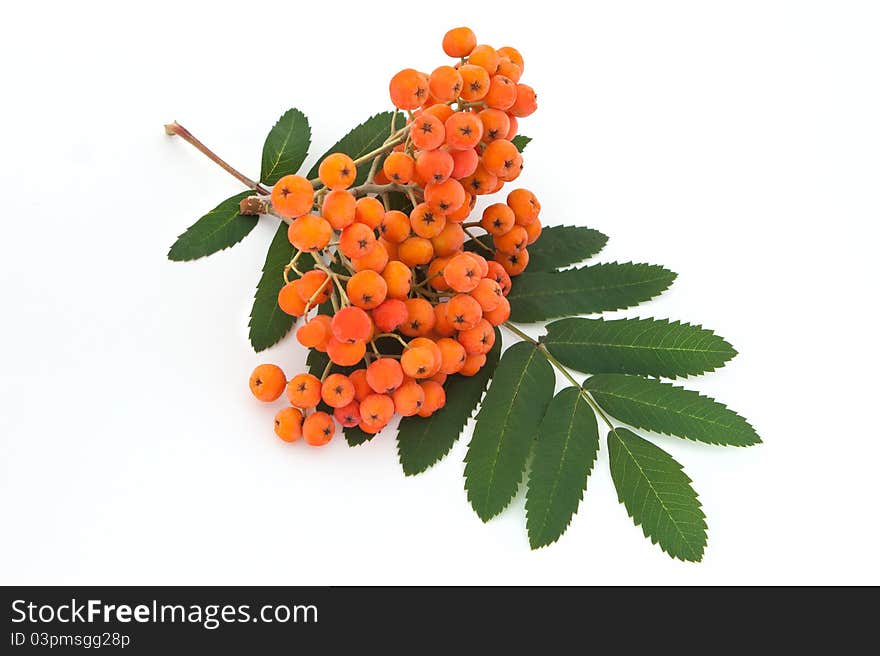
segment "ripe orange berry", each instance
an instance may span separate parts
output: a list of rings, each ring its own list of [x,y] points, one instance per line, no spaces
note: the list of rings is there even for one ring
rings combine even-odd
[[[445,125],[446,133],[446,143],[451,149],[458,150],[463,150],[475,147],[481,140],[483,133],[483,125],[477,114],[466,112],[457,112],[448,118]]]
[[[429,78],[429,88],[431,95],[435,97],[440,103],[445,103],[449,101],[453,101],[457,99],[461,90],[463,82],[460,73],[453,66],[440,66],[432,72]]]
[[[286,442],[293,442],[299,439],[302,435],[302,427],[303,417],[302,413],[299,409],[291,407],[285,407],[276,414],[274,420],[274,430],[277,436]]]
[[[271,192],[271,203],[276,212],[284,218],[294,218],[305,214],[311,210],[314,198],[314,191],[311,183],[306,178],[296,175],[288,175],[281,178],[274,186]]]
[[[449,56],[455,58],[467,57],[472,52],[476,45],[476,37],[473,31],[467,27],[458,27],[450,30],[443,36],[442,46],[445,53]]]
[[[411,180],[414,173],[415,164],[411,156],[402,152],[391,152],[384,161],[382,169],[389,181],[399,184],[407,184]]]
[[[384,207],[381,201],[373,197],[362,197],[355,202],[355,221],[362,223],[373,229],[378,228],[381,223],[385,213]]]
[[[402,416],[411,416],[417,413],[424,401],[425,396],[422,388],[415,380],[407,380],[393,392],[392,397],[394,403],[395,411]]]
[[[427,203],[420,203],[414,208],[410,214],[410,222],[413,232],[420,237],[429,239],[437,235],[445,226],[446,220],[444,214],[431,208]]]
[[[498,182],[498,177],[486,170],[482,163],[479,163],[474,173],[461,181],[466,190],[475,195],[485,195],[493,192]]]
[[[467,330],[460,331],[457,337],[458,341],[462,344],[468,354],[479,353],[488,353],[494,344],[495,340],[495,334],[493,326],[487,319],[483,318],[474,327]]]
[[[448,301],[448,316],[450,323],[455,326],[458,331],[467,330],[476,326],[482,317],[482,309],[478,302],[471,296],[467,294],[457,294]]]
[[[496,251],[495,256],[495,260],[499,262],[505,270],[511,276],[516,276],[522,273],[528,265],[529,258],[529,254],[526,248],[523,249],[517,253],[511,254],[500,251]]]
[[[526,248],[528,240],[528,234],[522,226],[518,225],[514,225],[507,233],[495,237],[494,242],[496,250],[506,254],[515,254],[521,252]]]
[[[532,87],[521,83],[516,84],[517,93],[515,101],[512,106],[507,109],[508,113],[516,117],[525,117],[531,115],[537,108],[537,97]]]
[[[411,347],[404,350],[400,363],[404,373],[412,378],[420,379],[430,377],[434,372],[436,362],[434,353],[428,348],[424,347]]]
[[[479,162],[479,156],[474,148],[450,151],[453,161],[453,169],[450,177],[459,180],[473,174]]]
[[[421,150],[433,150],[441,146],[445,139],[445,130],[444,123],[437,117],[432,114],[423,114],[414,120],[410,129],[410,135],[412,142],[416,149]]]
[[[522,167],[522,157],[514,144],[506,139],[498,139],[493,141],[484,149],[481,162],[488,172],[505,181],[515,178],[519,173]]]
[[[510,304],[506,297],[502,297],[498,305],[495,309],[488,311],[484,311],[484,318],[490,322],[493,326],[497,326],[508,320],[511,309]]]
[[[456,334],[457,330],[455,326],[450,321],[448,313],[448,302],[442,302],[434,306],[435,322],[433,329],[436,334],[442,337],[451,337]]]
[[[335,432],[335,424],[332,417],[328,414],[322,411],[318,411],[311,414],[305,418],[302,427],[302,434],[305,441],[312,446],[322,446],[327,444],[332,438]]]
[[[398,244],[394,242],[389,241],[381,237],[377,241],[377,251],[379,246],[385,249],[388,256],[388,260],[398,260]],[[377,272],[382,272],[377,270]]]
[[[439,371],[438,373],[433,376],[427,380],[435,382],[441,385],[445,385],[448,375]]]
[[[357,170],[353,160],[347,155],[343,153],[332,153],[323,159],[320,164],[318,173],[320,181],[326,186],[333,190],[340,190],[345,189],[353,184],[357,176]]]
[[[348,281],[346,287],[346,293],[353,305],[366,310],[370,310],[377,307],[385,300],[387,293],[387,284],[380,274],[371,270],[364,270],[354,274]]]
[[[371,315],[377,329],[383,332],[391,332],[397,329],[407,318],[407,312],[405,304],[402,300],[395,298],[388,298],[381,304],[372,311]]]
[[[306,373],[302,373],[293,377],[289,382],[286,389],[288,399],[291,405],[300,408],[313,408],[321,401],[321,382],[316,376]]]
[[[516,219],[516,223],[523,226],[527,225],[536,219],[540,212],[541,206],[536,196],[531,192],[525,189],[514,189],[507,197],[507,204],[514,212]]]
[[[427,183],[442,183],[450,177],[454,167],[454,161],[451,154],[445,150],[423,150],[416,155],[415,166],[416,175],[421,178]]]
[[[329,300],[332,290],[332,283],[327,274],[319,270],[312,270],[305,273],[300,279],[296,287],[297,292],[305,304],[311,301],[306,310]]]
[[[409,341],[410,348],[426,348],[431,351],[434,357],[434,366],[428,375],[432,376],[438,372],[442,363],[442,353],[435,340],[427,337],[417,337]]]
[[[483,141],[490,143],[497,139],[502,139],[506,138],[510,128],[510,118],[506,113],[497,109],[488,108],[481,111],[477,114],[483,125]]]
[[[523,70],[519,65],[509,59],[508,57],[502,56],[497,69],[497,75],[503,75],[508,78],[514,83],[520,82]]]
[[[336,421],[345,428],[356,426],[361,420],[359,408],[359,402],[356,400],[352,400],[348,405],[334,409],[333,416]]]
[[[513,63],[517,65],[522,70],[524,70],[524,61],[520,52],[515,48],[508,46],[504,46],[496,50],[499,56],[508,58]]]
[[[458,373],[464,376],[473,376],[485,365],[487,358],[485,354],[472,354],[467,356],[465,362]]]
[[[462,253],[455,256],[448,262],[444,268],[444,277],[448,285],[454,290],[458,292],[469,292],[475,288],[481,280],[480,269],[476,261],[468,253]]]
[[[305,347],[310,348],[326,347],[326,343],[331,335],[330,326],[330,317],[326,315],[318,315],[297,329],[296,336],[297,340]]]
[[[363,359],[366,352],[366,341],[358,341],[353,343],[341,341],[332,336],[328,341],[326,351],[331,361],[335,364],[342,366],[354,366]]]
[[[396,359],[390,358],[379,358],[370,364],[367,368],[366,379],[369,386],[375,393],[390,394],[402,384],[404,379],[404,375],[401,365]]]
[[[427,300],[420,298],[409,298],[404,301],[407,309],[407,319],[399,328],[399,332],[409,337],[418,337],[429,333],[433,328],[436,319],[432,305]]]
[[[430,240],[422,237],[415,236],[407,239],[399,245],[398,252],[398,257],[401,262],[411,267],[426,264],[433,258],[433,246]]]
[[[361,402],[359,408],[362,422],[367,426],[374,429],[380,429],[385,426],[392,417],[394,413],[395,406],[391,397],[385,394],[374,393],[369,395]]]
[[[300,282],[299,278],[284,285],[279,292],[278,297],[278,305],[281,310],[290,315],[295,317],[302,316],[306,310],[305,303],[300,296],[298,289]]]
[[[311,214],[306,214],[294,220],[288,228],[288,238],[291,244],[300,250],[313,252],[325,248],[329,243],[332,236],[332,227],[324,218]]]
[[[425,279],[432,288],[438,291],[444,291],[450,289],[443,276],[444,269],[450,258],[446,256],[437,256],[428,265]],[[432,240],[432,244],[438,238],[436,237]]]
[[[364,224],[358,223],[354,223],[342,230],[339,240],[339,248],[348,258],[358,258],[366,256],[376,245],[375,235],[372,229]]]
[[[410,236],[411,228],[408,216],[402,212],[397,210],[391,210],[386,212],[379,227],[379,231],[383,238],[391,242],[400,243]]]
[[[470,292],[480,305],[484,314],[489,311],[493,310],[499,305],[500,301],[504,296],[500,284],[493,279],[488,277],[481,280],[474,290]]]
[[[479,66],[486,70],[491,75],[495,75],[500,61],[500,56],[495,49],[487,45],[478,45],[473,50],[468,57],[468,64]]]
[[[441,365],[439,371],[444,374],[455,374],[460,370],[464,363],[467,355],[464,346],[458,341],[449,337],[443,337],[437,341],[437,345],[441,352]]]
[[[475,102],[480,100],[487,94],[490,84],[490,77],[488,72],[482,67],[470,64],[466,64],[459,67],[459,72],[462,78],[462,87],[460,93],[460,97],[467,102]]]
[[[342,374],[336,373],[328,376],[324,381],[321,388],[321,399],[329,406],[335,408],[343,407],[349,404],[354,400],[355,394],[355,389],[348,377]]]
[[[421,407],[418,412],[419,416],[424,417],[430,416],[435,412],[445,406],[446,402],[446,394],[442,385],[434,381],[427,380],[420,383],[425,395],[425,399]]]
[[[362,308],[350,306],[339,309],[331,320],[331,330],[334,338],[342,342],[352,343],[365,341],[371,338],[373,330],[373,324],[369,316]]]
[[[355,400],[360,402],[367,396],[373,392],[366,380],[366,369],[360,368],[349,374],[349,378],[355,389]]]
[[[472,252],[466,252],[466,254],[475,260],[478,264],[481,277],[487,277],[489,269],[488,266],[488,261],[482,256],[476,253]]]
[[[428,97],[429,90],[428,79],[424,74],[413,69],[404,69],[394,75],[389,84],[389,90],[392,103],[400,109],[415,109],[421,106]]]
[[[488,262],[488,271],[486,276],[496,281],[499,285],[505,297],[510,291],[512,283],[509,275],[500,263],[494,260]]]
[[[389,260],[389,253],[385,245],[388,243],[383,240],[377,240],[374,246],[367,255],[360,257],[356,257],[351,259],[352,266],[356,272],[367,270],[372,270],[378,272],[383,271]]]
[[[454,111],[451,106],[445,103],[439,103],[426,107],[423,111],[423,113],[431,114],[435,116],[445,123],[445,121]]]
[[[516,84],[509,78],[501,74],[492,76],[490,82],[489,89],[483,100],[489,108],[502,110],[506,110],[514,104],[517,96],[517,89]]]
[[[465,238],[465,234],[460,224],[447,222],[443,230],[431,239],[435,257],[441,257],[451,256],[461,251]]]
[[[249,380],[249,386],[252,393],[259,401],[270,402],[277,400],[282,394],[287,383],[286,378],[281,368],[272,364],[261,364],[254,369]]]
[[[457,210],[448,214],[447,215],[447,222],[460,223],[464,222],[469,216],[475,204],[475,197],[466,190],[465,191],[465,201],[461,207]],[[458,152],[469,152],[467,151],[455,151]],[[462,179],[462,186],[464,187],[463,181]]]
[[[513,211],[510,207],[503,203],[496,203],[487,207],[483,212],[480,225],[485,230],[489,233],[495,236],[506,234],[515,226],[515,216]]]
[[[335,190],[328,193],[325,197],[323,202],[321,211],[322,217],[326,219],[334,229],[340,230],[354,222],[356,213],[356,202],[354,196],[346,190]]]
[[[452,177],[441,183],[429,183],[424,190],[424,196],[426,204],[433,210],[445,214],[453,212],[459,209],[466,199],[465,191],[460,182]]]
[[[397,259],[389,262],[383,271],[382,276],[386,282],[387,290],[387,296],[394,299],[403,299],[407,297],[411,288],[412,280],[412,271],[407,265]]]
[[[542,231],[542,226],[540,220],[536,218],[535,220],[528,224],[524,226],[525,230],[528,235],[528,244],[530,245],[534,243],[539,238]]]

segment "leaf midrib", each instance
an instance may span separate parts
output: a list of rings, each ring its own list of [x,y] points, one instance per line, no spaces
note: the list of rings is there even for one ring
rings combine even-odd
[[[730,354],[728,350],[703,349],[661,346],[648,346],[629,344],[600,342],[592,341],[580,341],[580,342],[565,340],[548,339],[544,342],[549,346],[557,345],[572,346],[599,346],[638,349],[654,351],[676,351],[696,353]]]

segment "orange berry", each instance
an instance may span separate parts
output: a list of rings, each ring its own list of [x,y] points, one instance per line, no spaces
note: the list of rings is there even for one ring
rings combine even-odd
[[[332,417],[328,414],[322,411],[318,411],[311,414],[305,418],[302,427],[302,435],[307,444],[314,446],[322,446],[327,444],[332,438],[335,432],[335,424]]]
[[[380,432],[384,427],[384,425],[376,426],[371,426],[362,421],[357,425],[362,432],[370,434],[376,434]]]
[[[460,93],[460,97],[467,102],[475,102],[480,100],[487,94],[490,84],[490,77],[488,72],[482,67],[470,64],[466,64],[459,67],[459,72],[462,78],[462,87]]]
[[[425,396],[422,388],[415,380],[407,380],[393,392],[392,397],[394,403],[395,411],[402,416],[406,417],[416,414],[423,404]]]
[[[383,271],[382,276],[386,282],[387,290],[387,296],[394,299],[403,299],[407,297],[410,291],[412,282],[412,271],[407,265],[397,259],[389,262]]]
[[[435,257],[443,257],[450,256],[459,252],[462,248],[465,238],[465,234],[463,229],[460,224],[447,222],[443,230],[431,239]]]
[[[289,382],[286,389],[288,399],[291,405],[300,408],[314,408],[321,400],[321,382],[316,376],[306,373],[302,373],[293,377]]]
[[[374,179],[374,182],[377,184],[383,185],[391,183],[391,181],[384,172],[383,168],[379,168],[376,172]]]
[[[400,363],[404,373],[413,378],[426,378],[433,375],[436,364],[435,354],[428,347],[411,347],[404,350]]]
[[[278,306],[284,312],[294,317],[302,316],[306,310],[305,304],[298,291],[300,279],[298,279],[285,284],[278,293]]]
[[[516,177],[522,168],[522,157],[515,145],[506,139],[498,139],[493,141],[484,149],[481,162],[487,171],[502,180],[510,180]]]
[[[484,354],[472,354],[467,356],[465,362],[458,373],[464,376],[474,376],[485,364],[488,357]]]
[[[528,240],[528,235],[525,229],[519,225],[515,225],[507,233],[495,237],[494,242],[496,250],[506,254],[515,254],[521,252],[526,248]]]
[[[330,335],[329,323],[329,317],[326,317],[328,322],[326,323],[318,317],[327,315],[319,315],[298,328],[296,333],[296,337],[300,344],[308,348],[317,348],[319,345],[324,346]]]
[[[497,109],[488,108],[481,111],[477,114],[483,125],[483,141],[490,143],[497,139],[502,139],[506,138],[510,128],[510,118],[506,113]]]
[[[428,107],[423,110],[423,113],[428,113],[435,116],[445,123],[445,121],[454,111],[449,104],[442,103],[438,103]]]
[[[299,280],[297,287],[297,292],[304,303],[312,302],[307,308],[306,306],[306,311],[310,308],[325,302],[329,300],[332,290],[332,283],[327,274],[319,270],[312,270],[305,273]]]
[[[380,245],[385,250],[388,256],[387,260],[399,260],[398,253],[398,244],[387,240],[381,237],[377,241],[377,246],[376,250],[379,250]],[[376,271],[381,273],[384,269],[383,267],[382,271],[378,270]]]
[[[503,267],[499,262],[493,260],[488,262],[488,268],[487,277],[496,281],[499,285],[502,291],[502,293],[505,297],[510,291],[511,287],[511,280],[505,269]]]
[[[341,425],[344,427],[355,427],[361,420],[359,408],[359,402],[354,400],[342,407],[335,408],[333,414],[334,419]]]
[[[422,73],[413,69],[404,69],[394,75],[389,84],[389,91],[392,103],[400,109],[415,109],[421,106],[427,98],[429,91],[428,78]]]
[[[510,126],[510,128],[505,138],[508,140],[512,140],[514,136],[518,133],[518,121],[515,117],[508,114]]]
[[[493,279],[488,277],[482,279],[474,289],[470,292],[480,305],[484,314],[489,311],[493,310],[499,305],[500,301],[504,296],[500,284]]]
[[[446,381],[447,381],[448,375],[439,371],[438,373],[433,376],[427,380],[435,382],[441,385],[445,385]]]
[[[389,298],[373,310],[371,314],[372,318],[377,329],[383,332],[391,332],[397,329],[407,318],[407,312],[405,304],[402,300],[394,298]]]
[[[517,49],[509,46],[505,46],[496,50],[499,56],[508,58],[510,61],[518,66],[520,70],[524,70],[524,61],[522,55]]]
[[[489,108],[502,110],[506,110],[514,104],[517,96],[517,88],[515,83],[509,78],[501,74],[492,76],[490,82],[489,89],[483,100]]]
[[[459,180],[473,174],[479,162],[479,156],[474,148],[450,151],[453,161],[453,169],[450,177]]]
[[[473,174],[461,180],[462,183],[466,190],[475,195],[485,195],[493,192],[498,182],[498,177],[486,170],[481,162]]]
[[[488,266],[488,261],[482,256],[476,253],[467,251],[466,254],[470,257],[474,259],[477,264],[479,268],[480,273],[480,277],[487,277],[489,269]]]
[[[503,203],[496,203],[487,207],[483,212],[480,225],[487,232],[495,236],[506,234],[515,226],[515,216],[513,211],[510,207]]]
[[[492,76],[496,73],[500,60],[500,56],[495,49],[487,45],[478,45],[473,50],[468,57],[468,63],[472,65],[480,66]]]
[[[383,271],[388,263],[389,259],[389,253],[385,245],[388,243],[383,240],[376,240],[374,246],[367,255],[360,257],[355,257],[351,259],[352,266],[356,272],[367,270],[372,270],[378,272]]]
[[[493,326],[497,326],[508,320],[511,309],[510,304],[506,297],[502,297],[498,305],[495,309],[488,311],[484,311],[484,318],[490,322]]]
[[[424,190],[424,197],[427,204],[432,210],[445,214],[455,211],[460,208],[466,199],[465,191],[460,182],[451,177],[445,181],[440,183],[429,183]]]
[[[435,316],[433,306],[427,300],[420,298],[409,298],[404,301],[407,309],[407,318],[405,322],[399,326],[399,330],[402,334],[411,337],[417,337],[427,334],[433,329],[435,321]]]
[[[349,306],[340,309],[333,317],[331,321],[331,329],[333,337],[339,341],[348,343],[365,342],[371,338],[373,331],[372,321],[367,313],[359,307]]]
[[[400,243],[410,236],[411,228],[409,217],[401,211],[395,210],[391,210],[386,212],[379,227],[379,231],[383,238],[391,242]]]
[[[355,394],[355,389],[348,377],[342,374],[336,373],[328,376],[324,381],[321,388],[321,399],[329,406],[335,408],[343,407],[349,404],[354,400]]]
[[[429,89],[431,94],[441,103],[452,101],[457,99],[462,88],[462,77],[458,71],[453,66],[440,66],[432,72],[429,78]]]
[[[392,417],[394,413],[395,406],[391,397],[385,394],[374,393],[366,397],[360,404],[359,409],[362,421],[365,425],[374,429],[380,429],[385,426]]]
[[[510,79],[514,84],[520,81],[523,71],[519,65],[509,59],[508,57],[502,56],[497,69],[497,74],[502,75]]]
[[[475,260],[467,253],[461,253],[451,258],[444,268],[444,277],[448,285],[454,290],[458,292],[469,292],[477,286],[481,278],[479,266]]]
[[[415,236],[407,239],[400,244],[398,250],[398,257],[401,262],[411,267],[426,264],[433,258],[433,246],[430,240],[422,237]]]
[[[299,409],[291,407],[285,407],[278,412],[274,418],[274,430],[277,436],[286,442],[293,442],[299,439],[302,435],[302,427],[303,417],[302,413]]]
[[[366,369],[360,368],[349,374],[349,379],[355,389],[355,400],[359,402],[363,401],[364,398],[373,392],[366,379]]]
[[[460,370],[464,363],[467,355],[464,346],[458,341],[449,337],[443,337],[437,341],[437,345],[441,352],[441,365],[439,371],[444,374],[455,374]]]
[[[430,416],[435,412],[445,406],[446,402],[446,394],[442,385],[434,381],[427,380],[420,383],[425,395],[425,399],[421,407],[418,412],[419,416],[424,417]]]
[[[483,125],[477,114],[466,112],[456,112],[446,120],[445,126],[446,132],[446,142],[449,148],[456,150],[463,150],[475,147],[481,141],[483,133]]]
[[[391,152],[384,161],[382,169],[389,181],[399,184],[406,184],[410,182],[414,173],[415,164],[411,156],[402,152]]]
[[[435,257],[429,264],[426,274],[426,279],[431,287],[438,291],[444,291],[449,289],[448,283],[446,283],[443,273],[444,269],[450,258],[445,256]],[[437,237],[431,240],[433,244]]]
[[[328,341],[326,351],[331,361],[335,364],[342,366],[354,366],[363,359],[366,352],[366,341],[348,342],[343,342],[332,336]]]
[[[417,154],[415,162],[415,170],[417,175],[428,183],[439,183],[443,182],[449,178],[454,168],[454,161],[451,154],[445,150],[423,150]]]
[[[495,340],[495,333],[492,324],[483,317],[474,327],[467,330],[460,331],[457,337],[458,341],[462,344],[468,354],[479,353],[488,353],[494,344]]]
[[[339,240],[339,248],[348,258],[358,258],[363,257],[370,253],[376,246],[376,241],[374,231],[366,225],[361,223],[354,223],[342,230]]]
[[[514,211],[516,223],[523,226],[527,225],[536,219],[540,212],[541,206],[536,196],[531,192],[525,189],[514,189],[507,197],[507,205]]]
[[[433,209],[426,203],[420,203],[414,208],[410,214],[410,222],[413,232],[420,237],[429,239],[437,235],[445,226],[446,221],[444,214]]]
[[[500,251],[496,251],[495,256],[495,260],[499,262],[505,270],[511,276],[516,276],[524,271],[528,264],[529,258],[529,253],[525,247],[520,252],[512,254],[505,253]]]
[[[423,114],[414,120],[410,128],[410,139],[417,150],[433,150],[441,146],[445,139],[445,130],[444,123],[437,117],[432,114]]]
[[[442,302],[434,306],[435,322],[433,329],[436,334],[442,337],[451,337],[456,334],[457,330],[455,326],[450,322],[448,314],[448,302]]]
[[[450,30],[444,35],[442,43],[443,50],[448,56],[456,58],[467,57],[476,46],[476,37],[473,31],[467,27],[458,27]]]
[[[374,392],[379,393],[389,394],[399,387],[403,383],[404,377],[403,371],[401,365],[396,359],[390,358],[379,358],[370,364],[367,368],[366,379],[369,386]]]
[[[353,160],[347,154],[341,153],[332,153],[323,159],[320,164],[318,173],[320,181],[326,186],[333,190],[340,190],[345,189],[353,184],[357,176],[357,170]]]
[[[447,222],[461,223],[469,217],[475,203],[475,197],[466,190],[465,193],[465,201],[461,207],[457,210],[448,214],[447,215]],[[469,152],[467,151],[455,151],[458,152]]]
[[[540,237],[542,230],[542,226],[540,220],[536,218],[535,220],[528,224],[524,226],[525,229],[528,236],[528,244],[530,245],[534,243]]]
[[[368,226],[372,229],[378,228],[381,223],[385,213],[384,207],[381,201],[373,197],[362,197],[355,202],[355,221],[362,223]]]
[[[442,363],[442,353],[435,340],[425,337],[417,337],[409,341],[409,346],[412,348],[426,348],[431,351],[434,357],[434,366],[428,375],[432,376],[438,372]]]
[[[465,294],[457,294],[448,301],[448,316],[450,323],[455,326],[457,330],[467,330],[474,327],[479,322],[482,317],[482,309],[476,299],[469,295]]]
[[[515,102],[507,109],[508,113],[516,117],[525,117],[531,115],[537,108],[537,97],[532,87],[521,83],[516,84],[517,92]]]
[[[346,190],[335,190],[330,192],[326,195],[322,204],[322,217],[326,219],[334,229],[340,230],[354,222],[356,213],[356,202],[354,196]]]
[[[354,274],[348,281],[346,287],[346,293],[353,305],[368,310],[378,307],[385,300],[387,293],[387,284],[380,274],[371,270],[364,270]]]
[[[288,175],[281,178],[274,186],[271,192],[271,202],[273,207],[278,214],[286,218],[294,218],[305,214],[311,210],[314,198],[314,191],[311,183],[306,178],[296,175]]]
[[[282,394],[287,383],[286,378],[281,368],[272,364],[261,364],[254,369],[249,380],[249,386],[252,393],[259,401],[270,402],[277,400]]]
[[[323,249],[329,244],[333,231],[328,221],[321,217],[311,214],[306,214],[294,220],[288,228],[288,238],[291,244],[300,250],[313,252]]]

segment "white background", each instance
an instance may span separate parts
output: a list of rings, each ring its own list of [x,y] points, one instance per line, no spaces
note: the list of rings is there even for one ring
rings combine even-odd
[[[880,211],[880,13],[875,2],[614,2],[566,3],[419,3],[390,11],[380,3],[331,3],[324,10],[288,1],[275,3],[5,3],[3,10],[0,178],[2,193],[0,368],[0,583],[353,584],[880,583],[878,563],[877,242]],[[170,263],[164,256],[177,233],[241,186],[182,141],[164,136],[162,124],[176,118],[245,172],[257,177],[263,137],[281,112],[295,105],[312,118],[313,158],[361,119],[388,107],[387,81],[398,68],[429,69],[446,62],[439,43],[447,27],[469,23],[483,42],[520,47],[526,58],[525,79],[539,91],[540,111],[520,125],[532,137],[521,182],[541,195],[544,222],[590,225],[611,236],[601,260],[661,262],[681,274],[670,293],[630,314],[698,321],[727,337],[741,353],[723,370],[687,384],[719,398],[752,420],[766,444],[750,449],[723,449],[659,436],[656,441],[684,464],[701,496],[710,526],[709,548],[699,566],[672,561],[644,538],[615,499],[603,447],[578,516],[559,544],[531,553],[525,535],[522,493],[503,515],[484,526],[465,501],[461,465],[470,427],[445,461],[416,479],[402,476],[390,437],[352,450],[339,438],[323,449],[281,443],[272,433],[272,408],[250,398],[247,376],[259,361],[278,361],[291,374],[301,368],[305,352],[292,341],[256,356],[247,343],[247,316],[265,251],[275,228],[269,221],[232,250],[192,263]]]

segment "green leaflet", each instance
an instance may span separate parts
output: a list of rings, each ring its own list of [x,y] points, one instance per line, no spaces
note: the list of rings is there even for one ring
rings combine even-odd
[[[637,526],[641,524],[644,534],[671,556],[686,561],[700,561],[707,542],[705,517],[697,496],[680,465],[666,452],[624,428],[618,428],[608,433],[609,460],[612,478],[620,500]]]
[[[268,185],[274,185],[284,175],[296,173],[307,156],[311,134],[307,117],[299,109],[291,108],[282,115],[270,131],[264,143],[262,154],[261,176],[260,181]]]
[[[529,541],[533,549],[552,544],[565,532],[581,500],[599,449],[599,438],[596,417],[577,387],[568,387],[559,392],[551,401],[538,431],[538,437],[533,446],[533,458],[529,475],[526,506]]]
[[[742,446],[748,446],[760,443],[761,439],[748,421],[721,403],[699,393],[656,380],[621,374],[599,374],[588,379],[585,384],[596,402],[609,414],[634,427],[712,444]]]
[[[514,145],[521,154],[527,145],[532,141],[532,138],[524,135],[517,135],[511,140]]]
[[[248,190],[225,200],[197,221],[179,236],[168,252],[168,258],[173,261],[188,261],[209,255],[237,244],[256,226],[259,217],[241,215],[239,211],[241,200],[256,193]]]
[[[445,407],[426,418],[416,416],[401,419],[397,439],[399,459],[405,475],[415,475],[423,472],[448,454],[480,400],[499,359],[501,344],[500,333],[496,327],[496,337],[494,346],[487,355],[487,363],[473,376],[468,377],[459,375],[450,376],[445,384],[447,401]]]
[[[623,263],[606,263],[558,272],[532,272],[528,270],[517,277],[508,298],[511,306],[511,320],[517,322],[536,322],[552,318],[609,311],[633,306],[650,299],[663,292],[675,280],[676,274],[658,265]]]
[[[570,226],[549,226],[543,228],[540,239],[528,247],[529,255],[529,264],[526,272],[530,274],[539,271],[553,271],[587,259],[599,253],[607,242],[608,237],[596,230],[584,227]],[[492,258],[486,251],[475,244],[473,240],[467,240],[464,249]],[[490,234],[478,235],[484,245],[493,248],[494,244]],[[514,288],[521,276],[513,278]]]
[[[340,152],[349,155],[352,159],[356,159],[382,146],[390,133],[392,112],[388,111],[374,115],[353,129],[322,155],[307,175],[311,179],[317,177],[319,163],[329,154]],[[360,185],[365,181],[369,171],[367,166],[360,166],[354,185]],[[405,116],[399,112],[395,124],[398,129],[405,125]]]
[[[515,495],[522,479],[531,446],[555,387],[555,376],[550,364],[534,345],[521,341],[505,351],[497,367],[491,384],[481,405],[475,429],[465,459],[465,485],[471,505],[483,521],[487,521],[502,511]]]
[[[628,373],[673,378],[701,374],[721,367],[737,353],[731,345],[710,330],[684,323],[650,319],[627,319],[613,320],[569,318],[547,324],[547,334],[543,341],[552,354],[564,364],[587,373]]]

